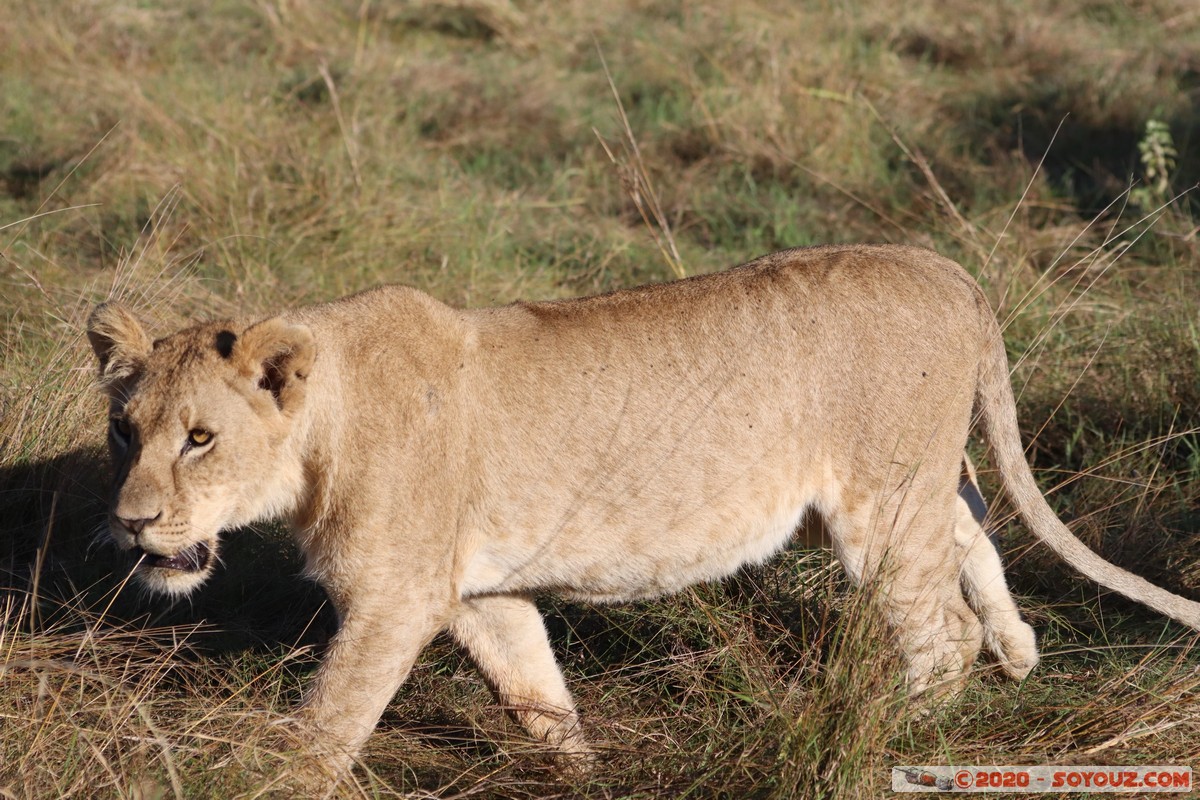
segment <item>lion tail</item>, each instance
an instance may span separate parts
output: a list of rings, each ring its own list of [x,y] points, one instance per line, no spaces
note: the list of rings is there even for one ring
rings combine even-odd
[[[1000,330],[989,311],[990,344],[982,359],[976,390],[976,404],[985,438],[992,451],[992,457],[999,470],[1003,486],[1025,525],[1060,557],[1079,572],[1104,587],[1145,605],[1191,628],[1200,630],[1200,604],[1170,592],[1103,559],[1084,544],[1061,522],[1046,501],[1030,470],[1021,441],[1006,355]]]

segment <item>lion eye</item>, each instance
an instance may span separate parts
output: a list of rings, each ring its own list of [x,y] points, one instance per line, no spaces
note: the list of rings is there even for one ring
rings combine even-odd
[[[127,443],[131,437],[132,429],[128,421],[122,417],[112,417],[110,421],[111,423],[111,430],[115,438],[122,443]]]
[[[193,447],[200,447],[206,445],[212,440],[213,436],[211,432],[201,429],[194,429],[188,432],[188,443]]]

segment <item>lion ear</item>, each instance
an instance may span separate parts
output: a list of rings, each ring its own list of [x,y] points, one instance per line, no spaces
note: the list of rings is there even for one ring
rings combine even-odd
[[[130,377],[140,370],[152,349],[152,341],[136,317],[124,306],[114,301],[98,305],[89,317],[87,329],[87,336],[98,361],[101,383],[108,384]]]
[[[231,357],[240,374],[251,379],[260,390],[270,392],[278,408],[286,412],[294,411],[302,404],[308,375],[316,356],[316,344],[311,330],[303,325],[289,323],[277,316],[251,326],[234,343]]]

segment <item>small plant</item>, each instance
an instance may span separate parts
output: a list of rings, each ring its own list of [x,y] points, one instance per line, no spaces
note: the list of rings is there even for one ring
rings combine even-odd
[[[1170,198],[1170,176],[1176,165],[1177,153],[1169,127],[1164,121],[1151,119],[1147,121],[1144,135],[1138,144],[1138,148],[1145,178],[1145,184],[1131,191],[1131,200],[1140,207],[1148,209],[1165,204]]]

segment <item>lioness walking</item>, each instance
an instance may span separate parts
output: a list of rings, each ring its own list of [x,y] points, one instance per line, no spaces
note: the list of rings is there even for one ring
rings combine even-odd
[[[1200,607],[1105,562],[1081,544],[1048,508],[1024,460],[1000,329],[975,281],[955,263],[926,250],[895,246],[841,246],[782,251],[725,272],[576,300],[457,311],[414,289],[387,287],[264,319],[205,323],[153,342],[128,309],[105,303],[92,314],[88,333],[111,404],[110,440],[116,476],[111,512],[111,537],[138,557],[137,576],[151,589],[177,596],[194,591],[213,570],[220,532],[279,515],[290,520],[309,575],[326,589],[341,623],[304,703],[303,714],[334,771],[349,765],[426,643],[447,627],[529,731],[573,755],[587,751],[576,712],[531,597],[544,591],[607,602],[658,595],[765,560],[787,543],[809,511],[819,515],[830,544],[852,579],[876,584],[915,690],[956,687],[985,643],[1010,675],[1024,678],[1037,662],[1036,643],[1007,590],[997,553],[956,491],[975,414],[1005,489],[1028,528],[1085,575],[1196,629]]]

